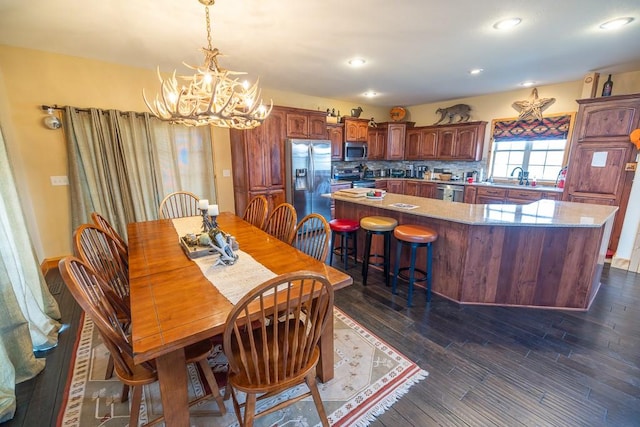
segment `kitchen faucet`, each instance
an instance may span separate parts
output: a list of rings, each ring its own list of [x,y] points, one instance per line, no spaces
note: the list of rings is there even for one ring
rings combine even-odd
[[[522,167],[515,167],[511,172],[510,176],[513,177],[516,170],[521,170],[518,174],[519,185],[523,185],[524,184],[529,185],[528,176],[529,172],[528,171],[524,171]]]

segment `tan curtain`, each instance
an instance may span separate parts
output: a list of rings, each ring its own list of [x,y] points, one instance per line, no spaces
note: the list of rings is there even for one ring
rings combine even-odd
[[[213,162],[210,129],[206,127],[194,128],[168,124],[146,114],[94,109],[84,110],[65,106],[63,122],[69,156],[69,176],[71,200],[72,228],[87,222],[92,211],[96,211],[105,216],[122,236],[126,236],[126,223],[156,219],[159,204],[166,194],[180,190],[187,190],[210,200],[215,200],[213,173]]]
[[[15,384],[31,378],[44,369],[45,359],[36,359],[33,351],[51,348],[57,344],[57,332],[60,325],[54,319],[59,319],[60,315],[57,303],[50,293],[41,272],[32,247],[14,182],[4,140],[0,131],[0,337],[0,422],[11,419],[15,412],[16,403],[15,394]]]

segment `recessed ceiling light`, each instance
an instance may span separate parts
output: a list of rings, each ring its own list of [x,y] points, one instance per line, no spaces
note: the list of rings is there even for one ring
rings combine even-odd
[[[483,72],[483,69],[481,68],[477,68],[475,69],[471,69],[469,72],[469,74],[474,75],[479,74]]]
[[[498,30],[504,30],[512,28],[520,24],[523,21],[519,18],[515,17],[514,18],[510,18],[499,21],[494,24],[493,27]]]
[[[529,87],[534,85],[536,83],[533,81],[526,81],[521,83],[521,86],[525,87]]]
[[[376,92],[370,91],[368,91],[363,94],[363,95],[367,97],[374,97],[378,95]]]
[[[618,18],[608,21],[604,23],[599,26],[601,29],[608,30],[617,29],[626,25],[632,22],[635,19],[632,17],[621,17],[623,18]]]
[[[363,65],[367,62],[362,58],[354,58],[348,61],[349,65],[353,66],[354,67],[358,67]]]

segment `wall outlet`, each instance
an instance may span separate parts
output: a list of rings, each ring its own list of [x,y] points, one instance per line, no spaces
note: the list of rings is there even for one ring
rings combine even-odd
[[[69,185],[68,178],[67,176],[50,176],[51,184],[53,186],[62,186]]]
[[[223,177],[230,177],[231,175],[231,173],[229,169],[223,169]]]

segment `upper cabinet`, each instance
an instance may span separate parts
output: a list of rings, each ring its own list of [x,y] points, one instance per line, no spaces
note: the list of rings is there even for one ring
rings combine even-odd
[[[319,139],[325,139],[327,136],[326,113],[318,111],[314,111],[285,108],[286,116],[286,133],[288,138]]]
[[[468,161],[479,161],[482,157],[485,133],[487,122],[467,122],[451,125],[427,126],[408,129],[405,144],[405,160],[445,160]]]
[[[331,142],[331,160],[342,160],[343,158],[344,124],[327,124],[327,137]]]
[[[354,118],[344,117],[344,142],[367,142],[368,138],[368,124],[369,120],[365,119]]]
[[[385,123],[380,123],[374,128],[369,128],[368,135],[368,160],[403,160],[405,157],[405,137],[407,126],[407,122],[389,122]]]

